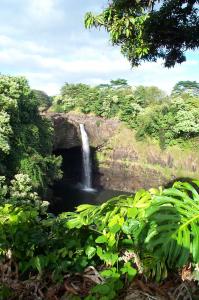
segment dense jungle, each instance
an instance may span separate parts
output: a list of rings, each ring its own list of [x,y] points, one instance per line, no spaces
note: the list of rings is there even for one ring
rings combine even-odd
[[[0,300],[24,299],[29,300],[76,300],[147,299],[152,300],[171,299],[199,299],[199,179],[198,175],[199,143],[199,83],[195,80],[177,80],[170,94],[153,85],[133,85],[123,78],[114,78],[107,83],[93,84],[65,82],[57,95],[49,95],[42,90],[32,88],[26,77],[0,74]],[[185,50],[197,49],[199,36],[198,1],[138,1],[114,0],[109,2],[100,14],[86,13],[85,18],[85,28],[102,27],[108,32],[112,44],[121,47],[122,53],[134,67],[144,61],[155,61],[162,59],[166,68],[185,61]],[[74,184],[79,184],[85,176],[85,164],[90,167],[92,175],[85,186],[94,195],[100,186],[95,179],[95,167],[100,173],[100,164],[109,159],[113,146],[113,135],[115,139],[114,152],[125,146],[127,150],[138,145],[137,151],[144,149],[148,153],[151,146],[156,147],[161,155],[175,152],[175,159],[191,155],[190,171],[187,166],[172,178],[168,172],[167,180],[160,185],[150,186],[149,174],[138,169],[147,185],[136,189],[118,187],[117,194],[112,194],[98,203],[80,199],[77,206],[65,189],[63,193],[64,202],[71,204],[72,209],[56,209],[60,205],[53,193],[55,188],[59,189],[68,179],[65,169],[72,175],[73,161],[79,177]],[[102,144],[92,145],[92,152],[88,154],[92,164],[88,163],[84,154],[85,147],[79,153],[79,143],[89,142],[89,129],[84,121],[92,117],[100,137],[100,127],[103,122],[110,121],[117,125],[122,135],[118,139],[111,133]],[[77,124],[83,126],[72,128],[79,139],[73,146],[54,146],[58,138],[55,128],[55,120],[60,118],[67,126],[71,125],[70,116],[75,116]],[[134,158],[130,157],[124,161],[119,157],[122,168],[128,169]],[[178,167],[171,160],[170,155],[168,165],[172,170]],[[162,172],[166,177],[167,167],[162,163]],[[123,175],[123,182],[128,179]],[[100,187],[103,191],[103,182]]]

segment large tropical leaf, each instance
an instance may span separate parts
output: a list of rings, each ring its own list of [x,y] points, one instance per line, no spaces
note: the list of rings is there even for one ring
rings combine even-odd
[[[175,266],[180,267],[186,264],[190,260],[196,263],[199,263],[199,195],[196,188],[189,183],[175,182],[172,188],[166,189],[159,195],[154,195],[150,206],[146,212],[146,217],[148,220],[148,229],[145,241],[147,247],[151,252],[155,253],[161,257],[165,257],[170,268]]]

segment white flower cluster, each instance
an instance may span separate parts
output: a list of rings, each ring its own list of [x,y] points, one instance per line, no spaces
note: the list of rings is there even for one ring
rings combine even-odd
[[[0,198],[1,200],[4,196],[4,201],[6,202],[10,202],[13,204],[18,206],[23,205],[30,205],[34,207],[36,207],[42,211],[40,212],[44,212],[47,210],[49,202],[45,201],[41,201],[37,193],[32,190],[31,180],[27,174],[17,174],[11,182],[11,186],[8,188],[4,183],[5,181],[5,177],[0,177]],[[8,191],[9,191],[9,199],[6,200],[5,197]]]

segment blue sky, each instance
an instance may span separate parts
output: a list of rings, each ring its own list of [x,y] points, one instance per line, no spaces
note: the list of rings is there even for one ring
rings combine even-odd
[[[184,80],[194,80],[198,81],[199,73],[199,51],[187,53],[187,62],[172,69],[166,69],[162,66],[162,62],[154,63],[143,63],[140,67],[132,69],[129,63],[120,53],[120,48],[110,46],[108,35],[103,31],[93,29],[89,31],[84,29],[83,19],[86,12],[91,11],[99,12],[105,5],[107,1],[101,0],[1,0],[0,21],[0,71],[2,74],[19,75],[23,75],[27,77],[32,88],[40,89],[45,91],[51,95],[58,93],[60,88],[64,82],[69,82],[73,83],[82,82],[94,85],[96,84],[109,82],[111,79],[124,78],[133,86],[142,84],[145,85],[156,85],[168,92],[177,81]]]

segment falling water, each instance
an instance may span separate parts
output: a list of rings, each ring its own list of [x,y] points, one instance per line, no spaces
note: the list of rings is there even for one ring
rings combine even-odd
[[[84,124],[80,124],[80,128],[82,143],[83,164],[83,181],[84,189],[92,189],[91,180],[91,169],[90,152],[90,148],[89,143],[88,136],[85,130]]]

